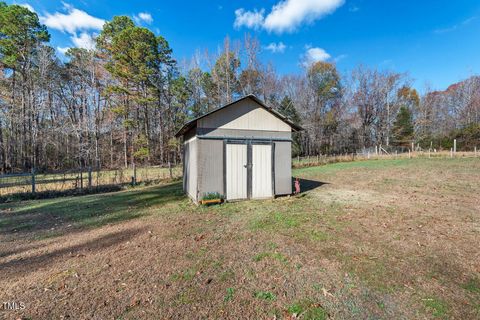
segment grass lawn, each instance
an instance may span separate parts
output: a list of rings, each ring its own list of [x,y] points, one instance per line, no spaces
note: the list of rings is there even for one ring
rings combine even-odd
[[[108,194],[0,204],[0,301],[23,302],[26,308],[19,311],[0,311],[0,317],[42,319],[68,317],[72,319],[204,318],[361,319],[480,319],[480,159],[401,159],[342,163],[294,170],[294,175],[302,178],[304,194],[272,200],[240,202],[208,207],[197,207],[183,196],[180,183],[131,190]]]

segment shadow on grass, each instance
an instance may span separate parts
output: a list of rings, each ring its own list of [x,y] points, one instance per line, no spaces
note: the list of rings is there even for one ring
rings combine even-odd
[[[0,258],[7,257],[11,255],[19,254],[24,252],[30,250],[36,249],[41,247],[44,245],[38,244],[34,245],[18,246],[16,246],[9,250],[0,250]]]
[[[107,193],[111,192],[120,191],[124,188],[130,184],[124,183],[126,184],[113,185],[109,185],[94,187],[90,189],[86,188],[82,189],[76,189],[57,191],[43,191],[37,192],[33,194],[30,192],[12,194],[8,195],[0,196],[0,203],[6,203],[16,201],[36,200],[45,199],[49,199],[61,197],[74,196],[79,196],[93,194]]]
[[[329,183],[306,179],[299,178],[300,186],[300,193],[304,193],[315,189]],[[293,187],[294,186],[295,180],[294,178],[293,181]],[[295,187],[292,189],[295,190]]]
[[[0,269],[6,274],[10,272],[16,277],[18,277],[51,265],[61,258],[66,255],[73,256],[77,256],[81,252],[87,251],[90,253],[106,249],[108,248],[130,240],[139,234],[145,231],[145,228],[131,228],[133,229],[124,230],[111,233],[74,246],[63,247],[57,250],[50,252],[0,263]]]
[[[180,182],[171,184],[122,192],[105,194],[32,201],[0,205],[0,234],[17,236],[24,234],[33,234],[37,239],[52,236],[58,236],[73,231],[72,228],[81,229],[99,227],[111,223],[125,221],[149,214],[151,207],[160,206],[179,201],[185,199]]]

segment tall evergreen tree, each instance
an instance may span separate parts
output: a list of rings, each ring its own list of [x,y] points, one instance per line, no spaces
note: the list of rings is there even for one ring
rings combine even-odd
[[[35,74],[38,66],[35,62],[37,53],[44,44],[49,41],[50,36],[45,25],[41,25],[37,14],[24,7],[17,5],[7,5],[0,1],[0,69],[6,70],[10,88],[10,94],[5,96],[8,104],[13,107],[20,104],[21,108],[9,108],[15,114],[11,114],[12,123],[15,122],[15,135],[19,136],[17,143],[9,146],[13,149],[19,149],[21,166],[25,170],[35,165],[37,161],[38,151],[36,136],[38,125],[36,120],[37,112],[37,106],[31,99],[36,87]],[[0,154],[3,171],[8,165],[17,165],[18,159],[11,159],[7,161],[8,155],[5,151],[6,147],[3,135],[3,124],[0,118]]]
[[[278,111],[289,119],[295,124],[300,125],[301,123],[301,117],[296,109],[292,100],[289,96],[285,96],[282,100],[279,106]],[[292,138],[292,156],[298,156],[301,152],[301,137],[299,133],[293,133]]]
[[[291,98],[289,96],[285,96],[280,103],[278,110],[280,113],[288,118],[293,122],[298,125],[301,123],[301,119],[299,114],[295,107],[293,102]]]
[[[413,124],[412,113],[408,107],[403,104],[400,108],[393,126],[393,141],[395,145],[400,146],[408,147],[412,141],[414,136],[414,129]]]

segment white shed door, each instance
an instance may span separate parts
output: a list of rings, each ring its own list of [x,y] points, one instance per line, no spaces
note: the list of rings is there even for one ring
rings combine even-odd
[[[226,186],[227,200],[246,199],[247,197],[247,145],[243,144],[226,144]]]
[[[252,145],[252,198],[267,198],[273,196],[272,183],[272,145]]]

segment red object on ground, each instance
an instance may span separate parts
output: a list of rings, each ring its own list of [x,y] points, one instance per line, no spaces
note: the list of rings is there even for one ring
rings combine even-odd
[[[300,192],[300,182],[298,178],[295,179],[295,185],[294,183],[295,189],[295,194],[299,194]]]

